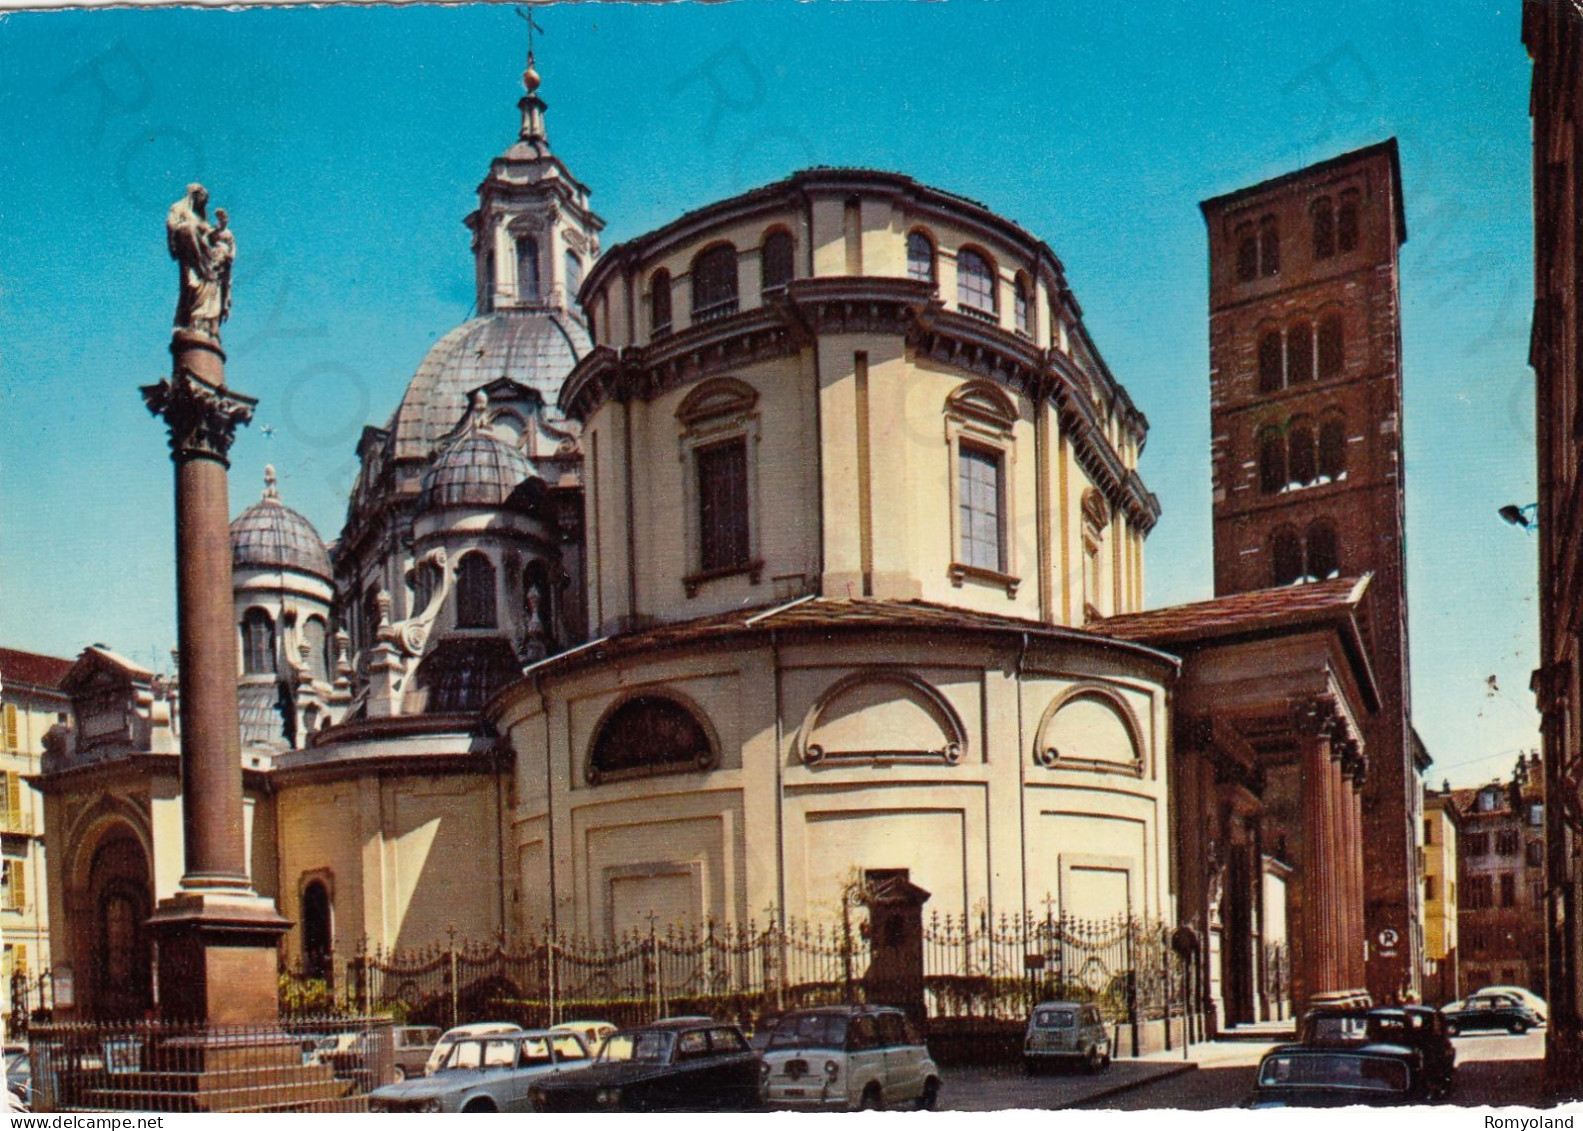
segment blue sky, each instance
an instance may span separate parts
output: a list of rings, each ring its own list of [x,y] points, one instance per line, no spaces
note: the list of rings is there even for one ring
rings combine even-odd
[[[818,163],[890,168],[980,200],[1047,239],[1062,258],[1099,348],[1153,425],[1142,471],[1165,508],[1146,555],[1151,606],[1211,594],[1205,234],[1197,201],[1389,136],[1400,139],[1409,233],[1402,255],[1410,596],[1415,720],[1437,762],[1429,779],[1468,783],[1509,771],[1515,751],[1538,743],[1527,676],[1536,663],[1536,539],[1499,522],[1496,508],[1534,499],[1532,376],[1526,365],[1532,248],[1528,76],[1516,1],[1270,2],[741,3],[553,6],[538,13],[551,145],[592,190],[611,245],[702,204]],[[489,160],[514,138],[525,25],[505,6],[22,13],[0,20],[0,642],[67,656],[96,641],[161,667],[175,638],[170,470],[162,435],[135,391],[165,372],[175,273],[163,247],[163,213],[189,180],[205,182],[239,234],[236,310],[226,330],[230,381],[262,404],[233,451],[233,514],[257,497],[264,462],[278,466],[283,496],[331,538],[340,530],[361,426],[386,420],[429,344],[468,315],[473,294],[464,217]]]

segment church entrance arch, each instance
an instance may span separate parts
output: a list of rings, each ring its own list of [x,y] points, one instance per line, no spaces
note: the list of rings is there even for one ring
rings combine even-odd
[[[109,832],[94,852],[89,870],[86,901],[92,918],[89,963],[91,1014],[103,1021],[141,1018],[153,1007],[151,942],[146,922],[152,910],[150,867],[141,842],[127,829]]]

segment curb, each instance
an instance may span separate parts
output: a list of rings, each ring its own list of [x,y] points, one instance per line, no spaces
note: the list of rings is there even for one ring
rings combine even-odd
[[[1057,1105],[1052,1110],[1069,1110],[1105,1099],[1165,1080],[1198,1070],[1197,1062],[1188,1061],[1172,1065],[1170,1070],[1153,1075],[1146,1079],[1114,1084],[1083,1096],[1070,1102]]]

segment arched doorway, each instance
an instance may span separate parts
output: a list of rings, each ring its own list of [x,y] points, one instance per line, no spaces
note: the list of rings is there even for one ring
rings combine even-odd
[[[105,1020],[142,1018],[152,1006],[152,950],[146,922],[152,910],[150,872],[145,852],[140,843],[128,830],[109,833],[96,850],[90,865],[87,888],[87,904],[92,918],[88,969],[90,984],[89,1007],[94,1018]]]
[[[330,895],[324,882],[316,879],[308,883],[303,889],[301,907],[301,920],[304,973],[311,978],[327,978],[331,976],[333,946],[333,927]]]

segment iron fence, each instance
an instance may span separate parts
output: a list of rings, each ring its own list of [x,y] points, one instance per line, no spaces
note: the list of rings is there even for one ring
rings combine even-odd
[[[53,1010],[53,983],[48,969],[35,975],[22,971],[13,972],[9,981],[9,1012],[7,1018],[7,1039],[22,1040],[26,1038],[31,1022],[48,1020]]]
[[[37,1023],[29,1033],[32,1099],[35,1111],[250,1112],[366,1112],[369,1091],[395,1079],[390,1018],[340,1016],[331,1018],[300,1018],[269,1025],[239,1027],[149,1020],[130,1022]]]
[[[922,924],[921,935],[896,948],[875,944],[865,922],[824,923],[675,925],[595,939],[554,932],[512,943],[455,940],[420,950],[363,950],[330,960],[328,977],[287,970],[281,974],[281,1006],[286,1015],[330,1009],[391,1016],[401,1023],[448,1026],[482,1020],[510,1020],[537,1027],[576,1017],[594,1017],[631,1025],[668,1015],[702,1013],[751,1025],[764,1015],[790,1008],[847,1001],[882,1000],[914,1005],[923,1021],[964,1018],[1020,1022],[1038,1000],[1061,999],[1096,1002],[1107,1021],[1139,1023],[1182,1014],[1186,1007],[1186,969],[1170,943],[1170,927],[1161,921],[1124,916],[1102,919],[933,915]]]

